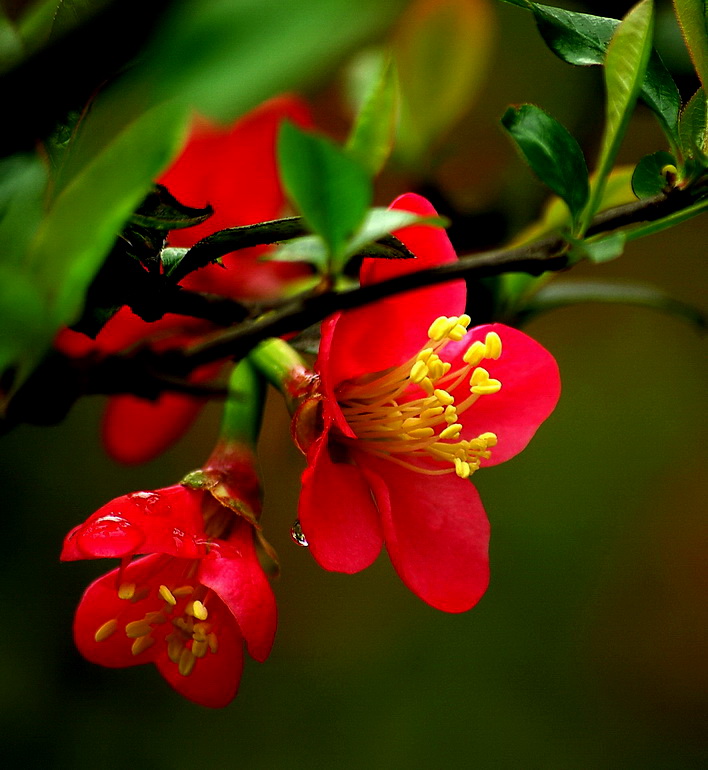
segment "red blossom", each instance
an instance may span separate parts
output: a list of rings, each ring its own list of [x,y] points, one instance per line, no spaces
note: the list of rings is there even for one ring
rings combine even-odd
[[[295,95],[282,95],[268,101],[228,127],[219,127],[201,119],[196,122],[184,150],[159,180],[181,203],[196,208],[212,205],[215,214],[198,226],[171,231],[168,242],[173,246],[191,247],[199,240],[221,229],[273,219],[282,215],[285,198],[276,167],[276,144],[278,128],[285,118],[305,127],[312,123],[307,105]],[[103,420],[103,440],[107,451],[114,459],[127,464],[142,463],[157,456],[182,436],[199,414],[204,400],[168,391],[153,401],[130,395],[113,396],[110,400]],[[55,345],[70,356],[92,353],[116,353],[140,342],[148,343],[159,349],[181,346],[212,329],[209,323],[170,314],[153,323],[146,323],[124,306],[103,328],[95,341],[70,330],[63,330]],[[258,260],[265,248],[258,247],[223,256],[223,266],[210,265],[187,276],[180,284],[187,288],[239,299],[262,299],[276,296],[285,283],[302,275],[303,265]],[[195,384],[213,378],[221,367],[212,365],[193,372],[189,380]]]
[[[556,405],[560,390],[558,368],[551,354],[524,333],[496,323],[467,330],[464,282],[458,281],[416,290],[333,316],[324,323],[317,367],[322,381],[319,409],[306,402],[295,417],[294,435],[312,434],[312,425],[304,427],[297,422],[317,420],[314,442],[308,448],[299,509],[299,523],[316,561],[326,569],[354,573],[372,564],[384,543],[400,577],[413,592],[432,606],[450,612],[466,611],[479,600],[488,586],[488,521],[478,494],[468,478],[479,468],[503,462],[521,451]],[[414,261],[364,260],[360,279],[364,285],[404,272],[457,259],[444,231],[426,226],[412,226],[396,234],[418,258]],[[397,198],[392,207],[434,216],[434,208],[421,197],[409,194]]]
[[[65,537],[62,560],[119,557],[122,565],[94,581],[85,592],[75,615],[74,635],[77,648],[89,661],[110,667],[123,667],[153,662],[171,687],[197,704],[218,708],[230,703],[237,691],[243,667],[243,643],[253,658],[263,662],[270,652],[276,628],[275,598],[256,554],[253,523],[260,512],[258,485],[253,469],[253,458],[248,450],[221,447],[203,470],[190,475],[190,486],[181,484],[151,492],[139,492],[122,496],[103,506]]]

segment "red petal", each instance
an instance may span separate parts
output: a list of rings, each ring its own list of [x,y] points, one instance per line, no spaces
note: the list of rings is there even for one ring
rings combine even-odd
[[[131,650],[134,640],[126,635],[125,626],[131,622],[144,619],[147,612],[163,610],[165,603],[157,592],[161,584],[172,586],[185,583],[192,561],[152,555],[137,560],[128,565],[120,577],[122,583],[136,582],[139,588],[149,587],[150,592],[146,598],[135,601],[119,599],[117,591],[120,570],[114,570],[95,581],[86,591],[77,610],[74,623],[75,642],[82,655],[92,662],[109,667],[124,667],[153,662],[170,685],[178,692],[196,703],[215,708],[227,705],[236,694],[243,666],[243,642],[237,625],[230,612],[217,597],[212,597],[209,603],[209,621],[218,639],[218,649],[197,660],[191,673],[186,676],[180,673],[177,665],[168,658],[166,636],[174,627],[169,619],[160,624],[154,624],[151,634],[156,642],[135,656]],[[101,642],[95,639],[96,631],[113,618],[118,620],[117,629]],[[175,616],[181,615],[183,608],[180,602],[175,609]]]
[[[151,648],[135,657],[130,650],[134,640],[126,636],[125,629],[127,623],[144,618],[146,612],[160,609],[164,603],[156,593],[146,600],[136,602],[120,599],[117,592],[120,569],[115,569],[96,580],[86,589],[77,609],[74,620],[74,639],[79,652],[89,661],[111,668],[131,666],[153,661],[157,645],[162,643],[165,633],[160,633],[160,638]],[[123,572],[120,582],[133,582],[135,575],[153,571],[159,582],[161,569],[165,564],[165,556],[151,555],[132,562]],[[120,622],[114,633],[102,641],[96,641],[95,634],[105,623],[120,617]]]
[[[334,389],[340,382],[368,373],[382,371],[405,361],[416,353],[426,343],[428,326],[440,315],[458,315],[465,311],[465,283],[461,280],[404,293],[342,314],[338,321],[323,330],[323,342],[325,334],[332,335],[330,357],[317,359],[323,380],[330,380]],[[405,228],[395,233],[416,256],[416,260],[365,259],[361,271],[361,284],[370,284],[394,276],[413,272],[428,267],[455,261],[457,257],[443,229],[419,225]],[[396,199],[390,207],[428,216],[436,215],[436,211],[428,201],[414,194],[406,194]]]
[[[214,591],[224,603],[236,620],[252,657],[261,662],[267,658],[271,649],[277,625],[277,613],[274,595],[260,565],[253,542],[253,528],[245,521],[237,521],[227,543],[240,554],[239,558],[222,557],[217,550],[211,552],[201,563],[199,574],[200,582]]]
[[[310,463],[303,474],[299,510],[299,521],[314,558],[325,569],[348,573],[355,573],[369,566],[379,554],[382,543],[382,533],[378,514],[371,497],[368,483],[357,467],[346,463],[332,462],[326,434],[317,443],[308,459]]]
[[[201,207],[210,204],[214,209],[214,214],[205,222],[195,227],[173,231],[170,235],[170,244],[178,246],[191,246],[198,240],[220,229],[272,219],[279,216],[285,201],[277,170],[276,155],[276,142],[278,129],[283,120],[288,119],[304,127],[313,125],[309,110],[304,101],[293,95],[283,95],[265,102],[229,127],[219,127],[203,121],[196,126],[183,152],[160,180],[178,200],[190,206]]]
[[[357,453],[357,460],[368,472],[383,524],[386,546],[393,564],[401,579],[416,595],[435,608],[449,612],[463,612],[474,606],[485,592],[489,577],[488,554],[489,524],[477,491],[471,483],[452,474],[435,476],[425,475],[404,468],[388,461]]]
[[[169,659],[166,652],[166,645],[161,645],[160,655],[155,658],[155,663],[162,676],[179,694],[200,705],[212,708],[221,708],[229,704],[237,694],[244,663],[243,641],[240,635],[238,627],[227,609],[222,605],[218,613],[223,619],[218,628],[218,649],[216,653],[209,652],[202,658],[198,659],[192,672],[186,676],[179,673],[178,666]],[[210,603],[210,621],[216,616],[215,606]]]
[[[494,394],[481,396],[461,417],[464,438],[472,438],[484,432],[494,432],[498,438],[498,443],[492,450],[492,457],[481,464],[488,466],[498,464],[514,456],[524,449],[540,425],[553,411],[560,395],[560,378],[557,364],[554,358],[543,346],[521,331],[499,324],[475,327],[463,341],[446,349],[444,357],[453,363],[453,370],[461,365],[461,356],[474,340],[483,340],[488,332],[495,331],[502,339],[502,354],[498,360],[483,360],[480,365],[502,383],[501,390]],[[458,403],[469,395],[469,387],[467,379],[453,395]]]
[[[61,560],[113,557],[119,558],[137,553],[160,553],[188,559],[197,557],[204,552],[196,543],[205,538],[201,508],[203,492],[189,489],[179,484],[153,492],[139,492],[119,497],[103,506],[66,536]]]
[[[114,459],[125,464],[137,464],[146,462],[158,456],[183,436],[195,421],[204,405],[205,400],[175,393],[163,393],[155,402],[129,395],[121,395],[110,398],[104,414],[102,433],[103,442],[107,452]]]

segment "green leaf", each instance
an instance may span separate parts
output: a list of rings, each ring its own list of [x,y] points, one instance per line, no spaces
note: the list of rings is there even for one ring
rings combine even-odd
[[[653,28],[653,5],[651,0],[641,0],[627,15],[618,27],[609,45],[605,65],[605,77],[607,96],[605,130],[596,175],[589,202],[584,213],[583,226],[588,226],[600,203],[607,177],[610,172],[631,116],[632,111],[643,82],[650,52]]]
[[[396,155],[401,161],[415,169],[431,164],[431,148],[471,107],[485,79],[491,59],[494,23],[492,11],[488,3],[465,0],[413,0],[399,20],[392,44],[398,71],[401,94],[401,110]]]
[[[674,0],[674,6],[677,18],[696,70],[704,90],[708,90],[708,7],[705,0]]]
[[[0,253],[0,265],[16,265],[20,270],[23,257],[42,219],[44,196],[48,178],[48,169],[38,154],[18,154],[0,161],[0,242],[2,246]]]
[[[347,151],[366,168],[372,176],[377,174],[384,166],[393,148],[396,132],[399,96],[396,70],[392,59],[387,57],[382,61],[379,69],[361,106],[346,145]]]
[[[393,231],[409,226],[422,224],[443,227],[447,225],[447,220],[436,216],[432,217],[420,216],[408,211],[383,208],[375,208],[369,210],[361,226],[347,242],[338,263],[339,273],[343,269],[349,259],[354,256],[363,256],[390,259],[416,258],[399,240],[393,239],[393,243],[377,242],[386,238]],[[267,261],[305,262],[312,265],[321,273],[326,272],[329,264],[327,247],[321,237],[315,235],[296,238],[282,244],[262,259]]]
[[[531,167],[541,180],[565,201],[571,213],[573,221],[577,220],[587,201],[589,193],[588,171],[582,151],[574,137],[557,121],[538,107],[528,104],[516,108],[510,106],[502,118],[502,124],[507,129]]]
[[[290,122],[285,122],[280,131],[278,141],[279,166],[284,187],[289,197],[313,232],[321,236],[328,247],[332,261],[332,272],[338,272],[337,263],[342,256],[348,239],[362,222],[372,196],[371,182],[364,168],[331,140],[301,130]]]
[[[667,178],[664,167],[672,166],[675,174],[675,165],[676,161],[673,156],[664,151],[658,151],[644,157],[637,166],[632,177],[632,188],[637,198],[649,198],[664,192],[667,186]]]
[[[704,88],[699,88],[687,104],[681,114],[679,122],[679,133],[681,148],[688,157],[699,157],[703,153],[708,152],[708,102]]]
[[[656,287],[640,284],[593,280],[595,281],[555,281],[540,289],[530,302],[519,313],[525,321],[544,312],[583,303],[619,304],[644,307],[678,317],[691,323],[700,329],[705,330],[708,323],[706,315],[696,308],[674,298]]]
[[[26,282],[32,285],[42,299],[41,344],[35,328],[34,345],[22,349],[17,385],[29,373],[61,326],[70,324],[79,316],[87,288],[113,245],[116,235],[144,196],[151,183],[172,157],[184,131],[185,114],[182,106],[167,105],[147,112],[128,126],[88,162],[83,165],[79,174],[68,181],[52,202],[27,245],[20,269]]]
[[[231,120],[272,95],[294,89],[327,73],[352,50],[383,33],[390,25],[403,4],[402,0],[357,0],[355,13],[350,0],[312,0],[287,6],[280,0],[184,0],[171,4],[164,24],[143,56],[136,74],[146,89],[152,89],[157,100],[177,98],[204,114],[221,121]]]
[[[540,33],[551,50],[564,61],[578,66],[602,65],[611,39],[619,24],[619,20],[574,12],[544,5],[532,4],[532,10]],[[652,50],[642,86],[640,96],[655,114],[670,141],[675,142],[677,120],[681,102],[679,92],[674,81],[657,52]]]
[[[17,30],[3,9],[0,7],[0,72],[4,72],[12,66],[24,56],[24,47],[20,36]]]
[[[364,221],[359,229],[350,240],[347,246],[347,254],[354,254],[363,249],[367,244],[377,241],[392,232],[412,225],[428,225],[440,227],[446,227],[448,222],[444,217],[434,216],[421,216],[405,210],[382,208],[374,208],[368,212]]]

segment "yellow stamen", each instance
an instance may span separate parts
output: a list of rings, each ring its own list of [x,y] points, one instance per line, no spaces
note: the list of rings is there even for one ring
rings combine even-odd
[[[448,343],[460,341],[465,337],[470,320],[468,315],[437,318],[430,326],[428,344],[406,363],[380,373],[369,374],[341,385],[337,395],[341,408],[358,441],[358,446],[373,454],[420,473],[431,475],[454,473],[465,479],[479,468],[482,461],[490,457],[490,449],[496,442],[495,434],[485,433],[470,439],[462,439],[464,422],[463,413],[481,397],[498,391],[502,384],[478,364],[485,359],[497,359],[501,355],[502,343],[497,332],[488,332],[483,341],[476,341],[469,346],[456,370],[452,371],[452,363],[441,358],[440,353]],[[464,387],[466,378],[469,382],[470,395],[457,404],[454,394]]]
[[[160,585],[159,590],[159,595],[169,604],[174,606],[177,602],[177,600],[171,591],[164,585]]]
[[[183,676],[188,676],[193,670],[197,660],[193,652],[185,647],[182,651],[178,663],[178,671]]]
[[[155,643],[155,639],[149,635],[145,635],[135,639],[131,647],[131,653],[136,656],[145,651]]]
[[[99,627],[94,636],[96,642],[104,641],[110,637],[116,630],[118,626],[117,619],[111,619]]]
[[[126,636],[130,638],[138,638],[150,633],[152,627],[143,619],[128,623],[125,627]]]
[[[128,600],[132,599],[135,593],[136,587],[136,583],[122,583],[118,589],[118,597],[124,600]]]

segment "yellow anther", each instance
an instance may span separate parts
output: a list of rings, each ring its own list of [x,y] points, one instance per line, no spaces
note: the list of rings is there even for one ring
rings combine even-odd
[[[125,627],[126,636],[130,638],[138,638],[150,633],[151,629],[150,625],[143,619],[128,623]]]
[[[454,439],[458,438],[460,434],[462,429],[462,425],[458,423],[453,424],[449,425],[439,434],[439,439]]]
[[[445,409],[444,420],[449,424],[457,422],[458,415],[456,407],[453,405],[448,405]]]
[[[116,631],[118,624],[116,619],[111,619],[99,627],[94,636],[96,643],[107,639]]]
[[[501,339],[496,332],[489,332],[485,338],[486,358],[497,360],[500,356],[502,351],[502,344]]]
[[[425,392],[428,396],[432,395],[434,391],[434,386],[432,381],[430,377],[425,377],[420,383],[420,386]]]
[[[209,648],[212,653],[216,653],[218,649],[218,639],[215,633],[211,632],[208,636],[208,642]]]
[[[433,348],[425,348],[419,352],[416,358],[418,361],[427,362],[427,361],[433,353]]]
[[[438,379],[443,376],[446,372],[445,364],[437,357],[434,360],[431,356],[431,359],[428,363],[428,373],[431,380],[434,381]]]
[[[448,338],[454,341],[459,341],[463,339],[467,332],[466,326],[458,323],[448,332]]]
[[[178,671],[183,676],[188,676],[194,668],[196,662],[196,658],[190,649],[185,648],[182,651],[178,663]]]
[[[475,366],[481,362],[486,356],[486,345],[480,341],[475,341],[465,352],[463,356],[463,361],[471,366]]]
[[[447,336],[449,331],[456,325],[458,319],[455,317],[450,317],[440,316],[431,324],[428,330],[428,337],[432,340],[438,342],[442,340]]]
[[[458,324],[459,324],[467,328],[471,322],[471,317],[467,314],[461,314],[457,320]]]
[[[419,360],[414,363],[411,369],[410,373],[410,377],[411,381],[415,383],[419,383],[427,376],[428,372],[428,365],[424,362]]]
[[[159,595],[169,604],[174,606],[177,602],[177,600],[171,591],[164,585],[160,585],[159,590]]]
[[[161,612],[157,611],[153,611],[145,614],[144,621],[150,624],[160,624],[166,622],[166,616]]]
[[[170,660],[174,663],[178,663],[184,647],[182,639],[178,635],[170,636],[168,639],[167,653]]]
[[[198,619],[203,621],[207,619],[208,615],[208,611],[205,605],[199,600],[195,600],[192,604],[192,614]]]
[[[454,404],[454,400],[453,396],[445,390],[441,389],[434,390],[434,394],[440,404],[444,406],[448,406]]]
[[[198,641],[193,642],[191,650],[193,655],[197,658],[203,658],[206,654],[209,648],[208,644],[206,639],[202,641]]]
[[[420,417],[423,420],[429,419],[443,414],[444,410],[443,406],[437,406],[433,407],[429,407],[421,412]]]
[[[469,463],[461,460],[459,458],[455,458],[454,462],[455,468],[456,473],[460,478],[465,479],[469,477],[471,472],[471,468]]]
[[[134,596],[136,588],[136,583],[122,583],[118,589],[118,598],[125,600],[130,600]]]
[[[174,589],[171,593],[176,597],[181,597],[188,596],[192,594],[194,590],[193,586],[189,585],[185,585]]]
[[[470,390],[474,395],[485,395],[497,393],[501,388],[502,384],[499,380],[493,379],[489,379],[484,382],[477,385],[473,385]]]
[[[151,636],[145,635],[138,638],[136,638],[131,647],[131,652],[135,657],[149,648],[155,643],[155,639]]]
[[[478,438],[485,442],[486,447],[493,447],[497,445],[498,439],[496,434],[492,432],[482,433]]]
[[[195,634],[201,634],[205,636],[211,631],[212,624],[208,623],[200,622],[202,623],[195,623],[193,630]]]
[[[421,428],[410,430],[406,434],[412,438],[417,439],[429,438],[434,435],[434,429],[430,427]]]
[[[489,372],[482,367],[477,367],[473,372],[470,380],[470,384],[474,386],[482,384],[489,380]]]

